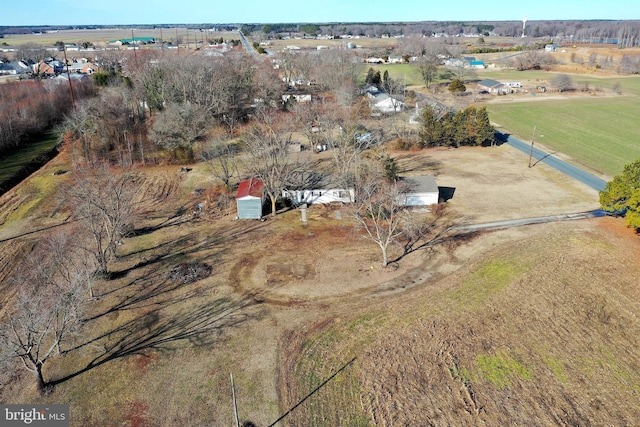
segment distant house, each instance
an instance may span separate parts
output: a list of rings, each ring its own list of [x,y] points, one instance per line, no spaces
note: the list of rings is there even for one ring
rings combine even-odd
[[[400,56],[389,56],[388,61],[388,63],[393,64],[399,64],[404,62],[403,58]]]
[[[508,86],[500,82],[490,79],[485,79],[478,82],[478,87],[480,91],[486,91],[492,94],[502,94],[511,93],[512,89]]]
[[[405,184],[407,188],[406,193],[401,194],[401,203],[405,206],[417,207],[420,206],[429,206],[439,203],[439,190],[434,176],[428,175],[422,176],[401,177],[401,181]]]
[[[372,111],[376,111],[380,113],[396,113],[401,111],[404,109],[405,103],[399,99],[395,97],[390,96],[385,93],[381,93],[372,97],[372,101],[370,103],[370,107]]]
[[[484,62],[482,61],[470,61],[469,63],[471,68],[478,69],[482,69],[486,68],[486,66]]]
[[[559,44],[546,44],[545,47],[545,52],[556,52],[559,46],[557,45]]]
[[[135,45],[147,44],[151,44],[155,43],[155,37],[134,37],[132,38],[126,38],[115,40],[110,40],[109,43],[111,45],[115,45],[119,46],[136,44]]]
[[[239,185],[236,196],[237,208],[237,219],[262,219],[262,208],[265,200],[264,183],[260,180],[251,178],[251,179],[242,181]]]
[[[0,63],[0,75],[16,75],[29,73],[31,71],[28,65],[21,61],[15,61],[7,63]]]
[[[85,63],[74,63],[69,66],[69,72],[73,73],[88,74],[93,74],[96,70],[97,72],[97,68],[94,64],[87,62]]]
[[[41,60],[39,63],[33,65],[33,71],[35,74],[47,76],[52,76],[56,75],[56,73],[55,68]]]
[[[365,59],[365,62],[367,63],[380,64],[381,64],[385,61],[381,58],[377,57],[370,57]]]

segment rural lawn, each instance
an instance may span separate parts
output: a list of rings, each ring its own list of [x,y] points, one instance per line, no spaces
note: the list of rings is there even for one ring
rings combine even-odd
[[[148,214],[138,225],[155,231],[124,240],[117,267],[122,277],[97,285],[102,297],[92,309],[97,318],[88,323],[85,335],[97,341],[56,360],[44,369],[47,378],[59,378],[76,372],[123,337],[117,332],[126,325],[140,325],[127,336],[131,343],[147,343],[139,351],[109,360],[58,385],[52,394],[39,398],[32,377],[16,371],[13,384],[0,391],[1,401],[70,402],[75,426],[120,425],[136,418],[163,425],[221,425],[233,420],[229,376],[233,371],[241,419],[267,425],[337,369],[356,358],[331,385],[283,421],[288,425],[307,425],[322,416],[353,420],[354,425],[393,419],[392,404],[407,404],[406,420],[417,420],[423,412],[422,396],[410,405],[401,391],[390,398],[385,390],[397,381],[375,370],[400,373],[410,387],[426,385],[409,362],[424,356],[404,353],[413,338],[420,343],[434,332],[443,358],[428,369],[444,366],[457,394],[470,387],[478,408],[500,392],[524,399],[524,387],[545,387],[547,383],[538,381],[542,364],[548,364],[558,378],[573,378],[567,357],[581,357],[579,371],[606,377],[607,372],[593,368],[602,363],[615,364],[615,374],[635,381],[628,357],[605,358],[620,353],[626,338],[618,335],[614,346],[596,340],[591,345],[603,350],[590,350],[583,340],[571,347],[571,354],[557,353],[556,329],[535,328],[537,340],[516,341],[513,334],[526,327],[530,312],[517,310],[494,315],[496,307],[507,308],[518,294],[520,307],[541,299],[541,290],[518,293],[515,283],[528,283],[537,276],[544,283],[546,306],[540,306],[539,316],[574,295],[573,279],[559,301],[551,290],[563,285],[563,276],[554,280],[555,268],[573,270],[573,262],[591,263],[598,253],[618,246],[631,258],[638,244],[620,229],[613,238],[602,225],[622,223],[603,219],[533,226],[466,236],[401,258],[396,268],[381,269],[377,246],[359,239],[340,210],[312,206],[307,227],[302,227],[299,212],[293,210],[261,222],[232,221],[233,215],[218,217],[204,215],[198,221],[174,215],[182,208],[199,202],[192,189],[211,182],[204,165],[196,164],[186,177],[175,167],[145,168],[140,193]],[[528,169],[526,156],[506,145],[492,148],[443,149],[393,153],[406,174],[432,173],[454,196],[447,202],[450,219],[462,224],[585,211],[598,208],[596,192],[542,164]],[[52,232],[75,226],[64,221],[69,214],[57,211],[56,198],[36,191],[22,191],[33,180],[42,180],[66,165],[64,153],[15,189],[0,197],[0,210],[15,212],[4,217],[0,231],[1,281],[5,298],[12,293],[10,277],[23,249]],[[204,262],[212,267],[212,276],[180,287],[168,279],[172,267],[187,262]],[[630,294],[637,293],[638,271],[623,261],[611,265],[609,272],[636,282],[618,281]],[[606,300],[601,312],[588,315],[606,317],[613,327],[638,312],[632,304],[625,315]],[[590,281],[590,298],[598,299],[606,283],[590,269],[574,279]],[[18,206],[46,196],[24,219],[17,218]],[[495,329],[464,329],[466,318],[481,325],[495,324]],[[451,396],[437,395],[432,405],[457,405]],[[464,424],[467,416],[454,411],[448,415],[453,424]],[[504,420],[505,414],[491,407],[486,420]],[[472,330],[485,345],[481,350],[473,339],[462,338]],[[546,408],[533,393],[530,407]],[[587,316],[588,301],[574,308]],[[559,400],[562,387],[555,383],[554,396]],[[632,404],[617,420],[636,410]],[[398,358],[377,359],[393,352]],[[626,388],[619,389],[624,397],[632,393]],[[405,341],[390,340],[394,332]],[[348,396],[344,407],[334,405]],[[544,270],[532,270],[537,264],[544,264]],[[605,323],[601,333],[610,332]]]

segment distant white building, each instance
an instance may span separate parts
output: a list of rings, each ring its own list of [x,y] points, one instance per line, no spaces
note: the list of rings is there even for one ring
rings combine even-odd
[[[371,110],[374,110],[381,113],[396,113],[404,110],[405,103],[399,99],[388,95],[389,94],[381,93],[380,94],[373,96],[370,106]]]

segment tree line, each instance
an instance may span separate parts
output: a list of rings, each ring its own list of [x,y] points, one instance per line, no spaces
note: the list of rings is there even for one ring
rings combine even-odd
[[[495,141],[495,130],[490,122],[486,107],[477,108],[472,106],[454,112],[450,110],[427,105],[423,110],[420,117],[421,121],[418,144],[420,148],[445,146],[449,147],[493,145]]]
[[[486,36],[493,35],[505,37],[521,37],[523,32],[523,21],[435,21],[359,23],[355,22],[306,24],[255,24],[251,25],[245,24],[242,28],[244,33],[259,32],[274,36],[280,33],[299,33],[328,35],[333,37],[352,36],[378,37],[385,36],[428,36],[444,34],[449,36],[472,35]],[[587,43],[598,44],[603,43],[616,44],[622,47],[632,47],[640,44],[640,23],[636,21],[588,20],[531,20],[526,23],[525,36],[536,38],[546,37],[558,42]]]
[[[67,82],[62,82],[30,80],[31,81],[13,82],[0,85],[0,156],[21,145],[31,137],[38,135],[60,122],[63,117],[72,110],[72,102]],[[91,98],[96,92],[91,80],[84,82],[73,82],[74,97],[79,100]]]

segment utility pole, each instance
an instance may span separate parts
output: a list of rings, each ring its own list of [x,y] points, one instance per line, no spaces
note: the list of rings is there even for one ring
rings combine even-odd
[[[65,64],[69,87],[71,102],[74,112],[76,108],[71,79],[69,70],[69,66],[66,53],[66,47],[63,42],[63,49]]]
[[[236,427],[240,427],[240,423],[238,414],[237,401],[236,402],[235,387],[234,382],[233,375],[234,374],[230,373],[232,392],[233,402],[234,412]]]
[[[532,139],[531,144],[530,155],[529,162],[529,166],[527,167],[531,168],[532,166],[532,158],[534,142],[535,136],[536,126],[534,126],[533,131]]]
[[[137,65],[136,42],[135,44],[134,29],[132,28],[131,30],[132,40],[131,44],[133,45],[134,55],[134,60]]]

